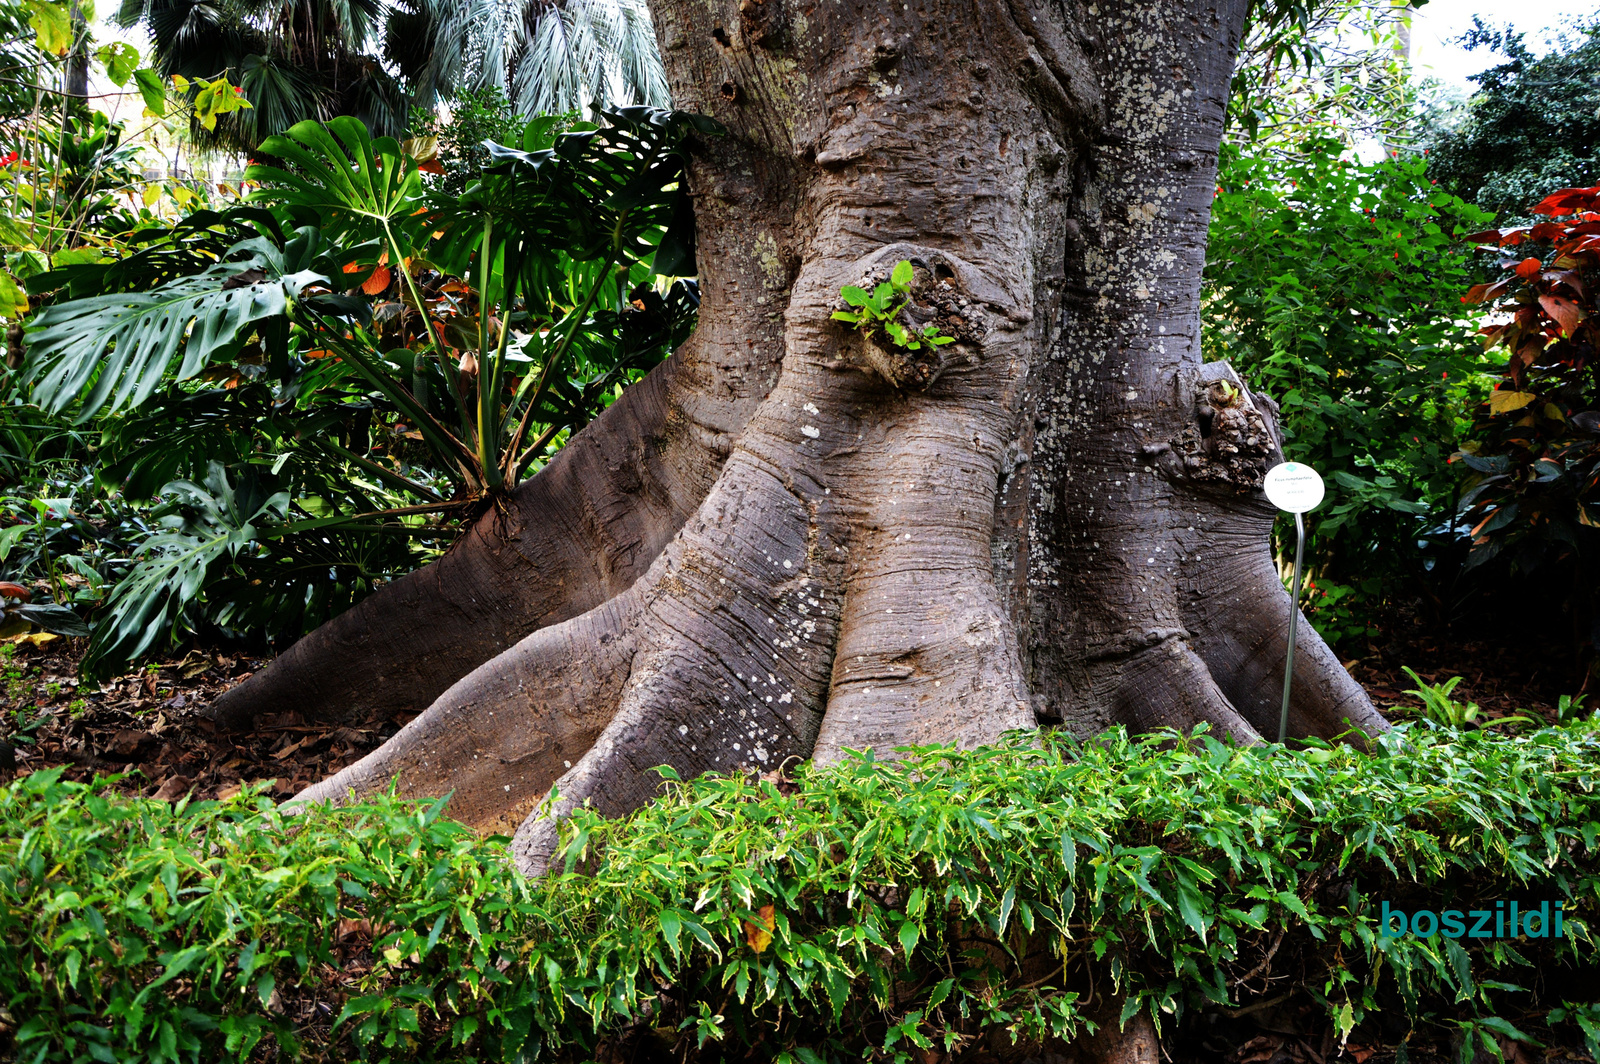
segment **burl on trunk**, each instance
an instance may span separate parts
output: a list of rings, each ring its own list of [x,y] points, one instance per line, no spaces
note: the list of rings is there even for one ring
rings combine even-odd
[[[973,745],[1048,720],[1084,731],[1202,724],[1245,742],[1275,727],[1288,602],[1271,560],[1261,476],[1280,456],[1275,408],[1222,365],[1200,365],[1197,302],[1221,118],[1245,1],[853,0],[657,0],[657,28],[678,106],[714,115],[729,133],[702,141],[693,173],[704,305],[694,338],[517,491],[509,516],[492,513],[443,560],[397,583],[311,636],[216,704],[218,717],[242,726],[261,710],[427,709],[379,751],[301,796],[332,801],[399,782],[404,795],[454,794],[451,814],[481,828],[512,832],[523,868],[542,870],[564,811],[583,801],[617,815],[649,799],[663,763],[681,773],[775,768],[788,757],[838,758],[845,749],[952,741]],[[1297,733],[1327,736],[1387,726],[1322,642],[1304,625],[1291,723]],[[885,278],[902,259],[915,266],[909,323],[935,322],[959,342],[910,352],[830,319],[843,285]]]

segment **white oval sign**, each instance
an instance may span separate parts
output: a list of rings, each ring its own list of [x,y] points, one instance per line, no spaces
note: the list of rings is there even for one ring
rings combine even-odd
[[[1280,509],[1292,513],[1305,513],[1315,508],[1324,499],[1325,489],[1321,476],[1311,467],[1300,463],[1286,462],[1276,466],[1265,475],[1264,488],[1267,498]]]

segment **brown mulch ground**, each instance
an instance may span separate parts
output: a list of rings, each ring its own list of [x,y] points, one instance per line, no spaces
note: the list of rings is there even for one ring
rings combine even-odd
[[[219,733],[196,712],[221,692],[265,666],[265,660],[227,651],[195,649],[98,686],[77,680],[81,640],[31,638],[0,645],[0,678],[4,682],[0,739],[10,738],[21,772],[66,764],[70,778],[88,779],[95,773],[130,773],[121,784],[126,791],[172,798],[193,790],[197,798],[227,797],[246,782],[274,780],[272,794],[281,799],[357,760],[396,732],[405,720],[377,720],[336,726],[306,720],[292,712],[263,719],[256,731],[240,734]],[[1582,692],[1584,674],[1569,656],[1548,649],[1534,654],[1523,647],[1442,637],[1396,625],[1400,633],[1344,661],[1390,719],[1402,719],[1421,704],[1405,692],[1416,685],[1400,668],[1407,665],[1432,684],[1463,676],[1452,697],[1481,705],[1483,718],[1492,719],[1520,710],[1554,718],[1558,696]]]
[[[196,712],[223,691],[265,666],[267,661],[234,653],[196,649],[100,685],[78,681],[79,641],[58,639],[39,645],[24,641],[1,647],[0,677],[5,685],[0,737],[10,737],[19,772],[66,765],[68,778],[87,780],[97,773],[128,773],[121,785],[126,791],[172,799],[192,791],[198,799],[229,797],[246,782],[273,781],[271,793],[280,800],[353,762],[394,734],[405,720],[373,721],[338,726],[309,723],[293,712],[266,717],[252,733],[220,732]]]
[[[1595,695],[1587,691],[1585,670],[1566,646],[1549,642],[1524,645],[1478,639],[1464,639],[1396,626],[1400,630],[1380,643],[1371,643],[1363,653],[1343,659],[1346,666],[1390,719],[1399,720],[1422,705],[1419,699],[1406,693],[1417,686],[1402,668],[1408,666],[1429,684],[1443,684],[1456,675],[1463,678],[1450,695],[1456,701],[1480,705],[1481,718],[1498,718],[1519,711],[1555,722],[1559,697],[1584,694],[1589,709],[1600,704]]]

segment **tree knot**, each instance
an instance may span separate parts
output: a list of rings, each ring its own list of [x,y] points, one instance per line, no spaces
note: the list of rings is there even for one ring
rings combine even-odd
[[[1269,416],[1274,412],[1269,401],[1252,395],[1227,363],[1214,363],[1203,367],[1204,372],[1193,384],[1193,419],[1172,442],[1172,448],[1181,461],[1183,475],[1194,481],[1227,483],[1239,488],[1259,487],[1280,450]]]
[[[964,290],[956,270],[941,258],[931,263],[922,258],[905,259],[894,265],[868,265],[855,285],[846,286],[834,310],[836,318],[854,322],[859,343],[848,346],[847,355],[897,388],[926,390],[950,365],[962,360],[973,364],[989,327],[985,309]]]

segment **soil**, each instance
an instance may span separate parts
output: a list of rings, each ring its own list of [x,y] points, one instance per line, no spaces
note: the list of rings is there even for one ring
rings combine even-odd
[[[1561,696],[1581,696],[1588,711],[1599,706],[1584,666],[1565,642],[1533,639],[1511,642],[1501,639],[1461,637],[1397,623],[1385,640],[1370,642],[1363,651],[1340,659],[1390,720],[1397,721],[1421,715],[1422,701],[1412,693],[1419,685],[1404,671],[1407,666],[1429,685],[1442,685],[1461,677],[1449,696],[1456,702],[1480,707],[1476,723],[1521,714],[1557,724]]]
[[[306,720],[293,711],[264,718],[252,733],[219,733],[196,710],[267,663],[234,650],[194,648],[99,685],[78,680],[77,669],[83,641],[35,635],[0,643],[0,675],[5,685],[0,736],[15,749],[16,770],[29,771],[65,764],[69,778],[87,780],[95,774],[123,774],[118,786],[126,792],[172,799],[192,791],[197,799],[228,797],[248,782],[272,781],[271,793],[280,800],[354,762],[394,734],[409,718],[376,719],[336,727]],[[1486,641],[1459,640],[1397,625],[1400,633],[1341,660],[1391,720],[1420,715],[1422,702],[1409,692],[1418,686],[1402,669],[1409,665],[1424,682],[1437,685],[1461,677],[1450,698],[1479,706],[1478,723],[1521,713],[1555,722],[1559,697],[1582,692],[1584,673],[1568,656]],[[0,750],[0,776],[4,773],[4,750]]]
[[[87,780],[98,774],[122,774],[117,786],[127,793],[174,799],[192,791],[197,799],[226,798],[238,792],[243,784],[271,781],[271,793],[280,800],[350,764],[397,732],[406,718],[333,726],[309,723],[293,711],[264,718],[253,732],[234,734],[219,731],[196,712],[223,691],[266,665],[265,660],[222,650],[193,649],[98,685],[78,680],[77,667],[83,641],[32,637],[0,645],[0,675],[5,682],[2,736],[10,741],[17,771],[25,772],[64,764],[69,779]]]

